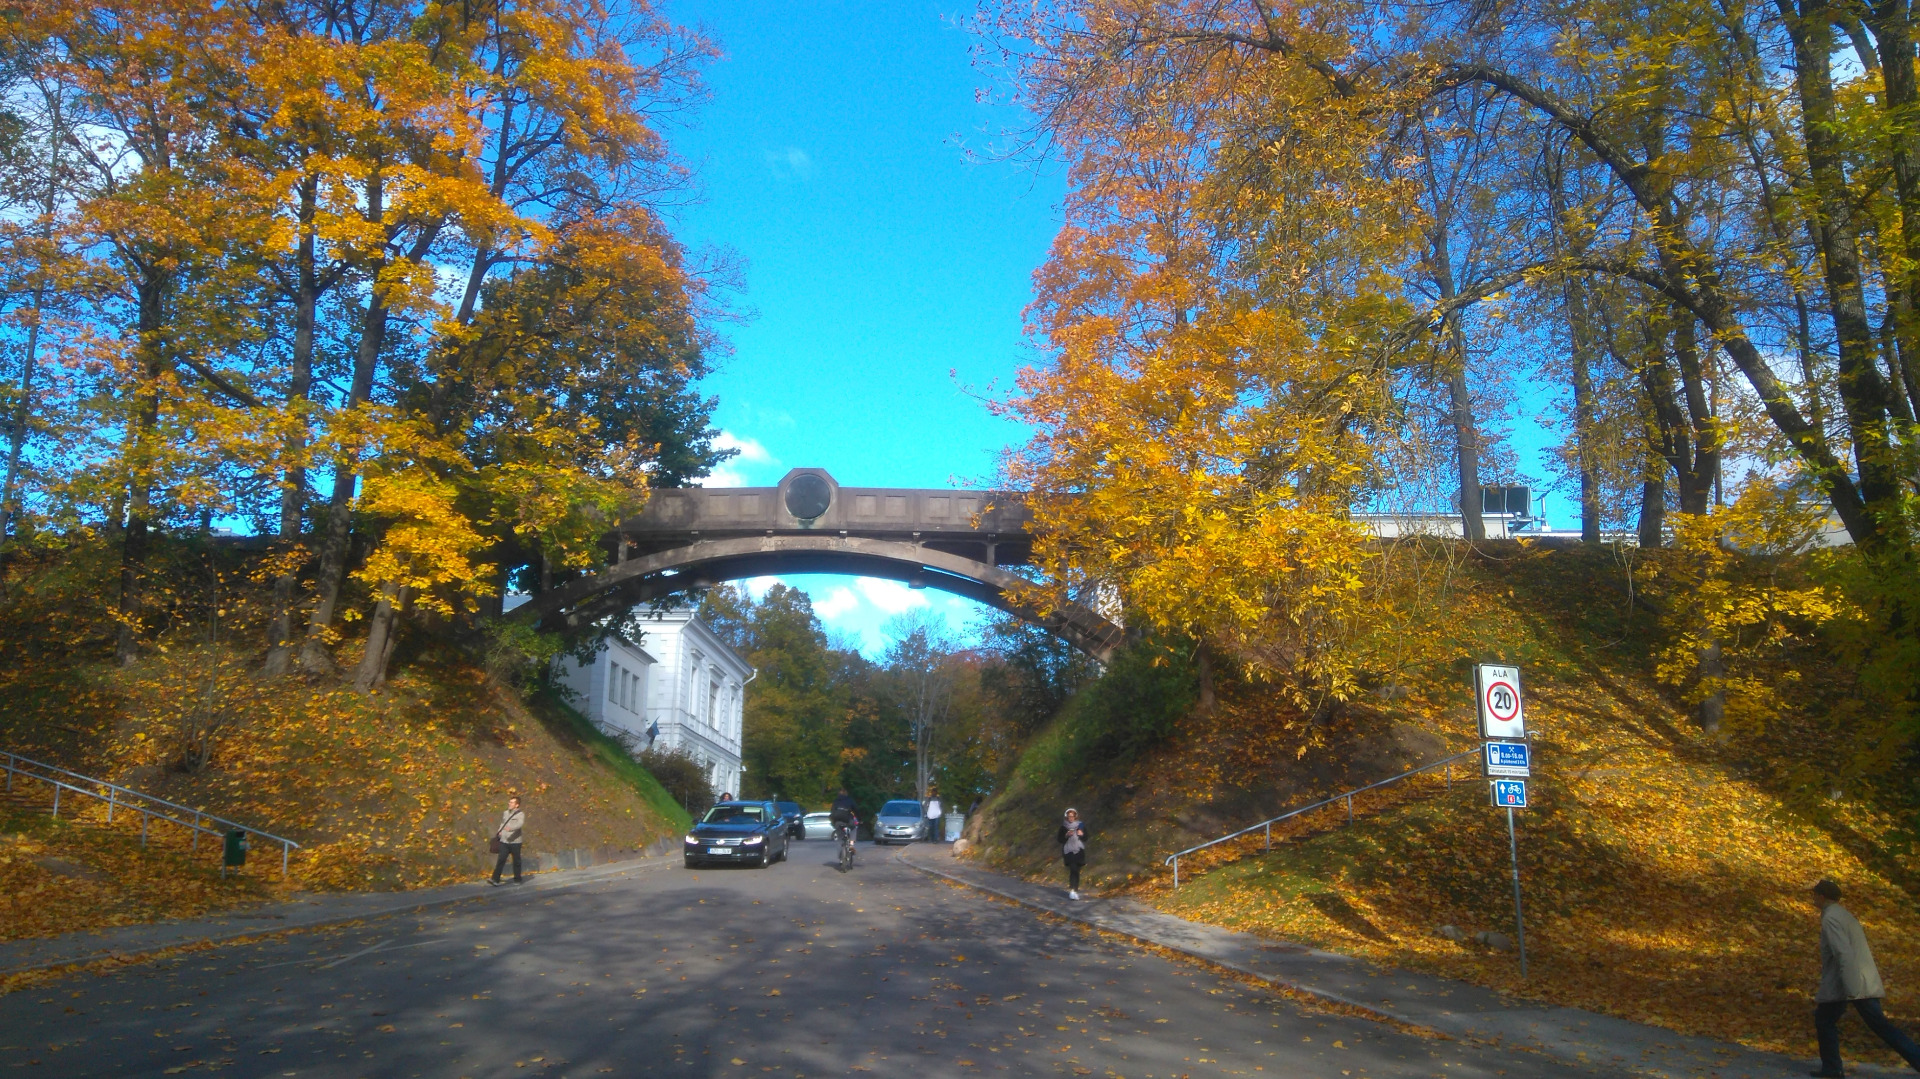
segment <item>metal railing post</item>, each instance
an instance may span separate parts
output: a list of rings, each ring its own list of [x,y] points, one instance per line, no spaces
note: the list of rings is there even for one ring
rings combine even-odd
[[[1265,847],[1266,853],[1271,853],[1271,824],[1270,822],[1265,825]]]
[[[1174,885],[1177,891],[1180,885],[1179,862],[1178,855],[1173,860],[1174,878]]]
[[[1446,767],[1446,789],[1450,791],[1451,787],[1451,762],[1449,762]]]
[[[0,750],[0,769],[6,772],[5,787],[8,794],[13,792],[16,773],[48,783],[54,787],[51,815],[57,820],[66,789],[108,804],[108,823],[116,820],[121,794],[127,795],[127,805],[141,814],[141,846],[148,846],[152,820],[156,817],[192,830],[191,848],[197,854],[201,833],[217,834],[212,826],[216,824],[283,844],[283,879],[290,877],[290,851],[301,845],[290,839],[272,834],[174,802],[4,750]]]
[[[1353,798],[1350,793],[1346,798],[1347,822],[1350,826],[1354,821],[1353,803]]]

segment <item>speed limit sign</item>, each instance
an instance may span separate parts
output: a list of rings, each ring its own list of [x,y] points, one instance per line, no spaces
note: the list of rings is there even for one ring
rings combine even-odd
[[[1524,740],[1526,736],[1524,711],[1519,668],[1481,663],[1475,667],[1475,684],[1480,727],[1483,738],[1495,740]]]

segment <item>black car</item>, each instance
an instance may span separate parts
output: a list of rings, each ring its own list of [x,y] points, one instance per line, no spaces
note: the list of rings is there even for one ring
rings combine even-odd
[[[803,821],[805,813],[799,803],[788,801],[776,801],[774,804],[787,820],[789,838],[805,839]]]
[[[714,805],[684,838],[684,862],[690,868],[700,864],[733,863],[763,867],[787,855],[788,825],[785,815],[771,802],[728,801]]]

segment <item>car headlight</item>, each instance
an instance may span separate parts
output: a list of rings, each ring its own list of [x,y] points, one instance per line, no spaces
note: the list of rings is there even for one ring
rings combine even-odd
[[[685,844],[690,845],[698,845],[700,841],[698,837],[692,834],[689,834],[684,837]]]
[[[766,837],[762,836],[754,836],[748,838],[743,841],[743,845],[753,845],[763,843]]]

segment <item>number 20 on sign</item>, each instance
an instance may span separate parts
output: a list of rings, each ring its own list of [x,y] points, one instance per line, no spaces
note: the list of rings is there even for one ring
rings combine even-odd
[[[1475,684],[1479,721],[1483,738],[1491,740],[1523,740],[1527,737],[1519,668],[1488,664],[1475,666]]]

